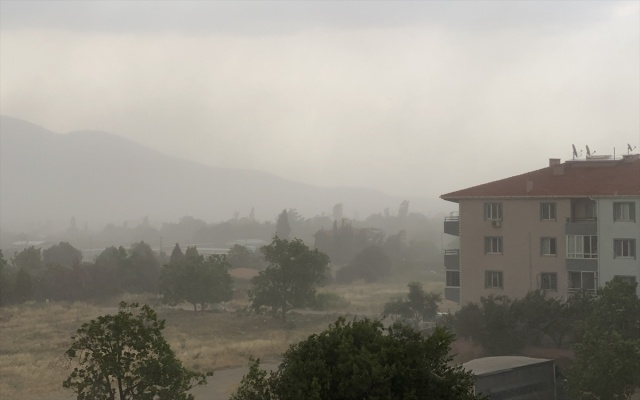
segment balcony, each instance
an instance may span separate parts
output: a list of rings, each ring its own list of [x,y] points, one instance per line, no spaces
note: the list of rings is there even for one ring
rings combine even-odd
[[[451,249],[449,250],[445,250],[444,259],[444,264],[446,269],[451,270],[459,270],[460,266],[460,253],[459,249]]]
[[[453,216],[445,217],[444,222],[444,233],[456,236],[459,236],[459,216],[455,215],[457,216]]]
[[[598,258],[566,258],[566,271],[585,271],[598,272]]]
[[[565,225],[565,233],[568,235],[597,235],[597,218],[580,219],[582,218],[567,218]]]

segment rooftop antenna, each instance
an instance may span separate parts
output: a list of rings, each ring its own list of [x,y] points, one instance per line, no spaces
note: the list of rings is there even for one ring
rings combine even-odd
[[[630,143],[629,145],[628,143],[627,146],[628,154],[629,154],[637,147],[635,146],[631,147]]]
[[[573,154],[573,160],[574,160],[579,157],[578,151],[577,150],[574,144],[572,144]]]

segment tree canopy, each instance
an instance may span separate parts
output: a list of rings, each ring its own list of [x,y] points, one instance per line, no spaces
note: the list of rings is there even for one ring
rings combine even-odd
[[[252,279],[252,287],[249,291],[249,295],[252,309],[259,311],[265,308],[269,308],[274,316],[279,314],[284,322],[286,319],[286,313],[292,308],[305,306],[313,303],[316,293],[316,288],[325,280],[329,259],[327,255],[316,250],[311,250],[299,238],[289,241],[276,236],[270,245],[261,247],[265,259],[269,264],[266,269]]]
[[[440,294],[425,292],[420,282],[411,282],[408,284],[409,292],[405,299],[399,298],[386,303],[384,309],[384,314],[389,315],[398,315],[403,319],[417,325],[422,321],[436,318],[438,309],[438,305],[442,300]]]
[[[160,288],[164,302],[173,305],[186,301],[192,304],[195,312],[199,304],[203,312],[208,305],[231,300],[233,293],[233,282],[228,270],[229,265],[224,255],[212,255],[206,259],[199,254],[196,247],[188,247],[184,255],[177,243],[170,257],[170,262],[162,268],[160,280]]]
[[[165,320],[159,320],[154,310],[146,305],[140,307],[136,304],[127,304],[122,302],[118,313],[114,315],[105,315],[82,325],[75,335],[71,346],[64,354],[72,360],[77,360],[78,364],[63,383],[63,387],[75,391],[78,400],[187,400],[195,398],[187,392],[194,386],[206,383],[206,375],[185,369],[161,334]]]
[[[575,345],[576,358],[567,375],[568,392],[575,400],[627,400],[640,385],[640,300],[636,293],[636,283],[631,283],[615,278],[598,291],[591,304],[591,310],[582,325],[582,329]]]
[[[428,338],[406,325],[398,324],[385,328],[381,322],[367,319],[348,322],[341,317],[322,333],[313,335],[293,346],[283,355],[283,360],[276,372],[268,373],[259,368],[259,360],[252,361],[249,374],[244,377],[236,393],[232,396],[230,400],[341,399],[345,400],[378,399],[399,399],[463,400],[480,399],[473,392],[473,375],[459,366],[450,365],[450,353],[453,336],[440,326]]]

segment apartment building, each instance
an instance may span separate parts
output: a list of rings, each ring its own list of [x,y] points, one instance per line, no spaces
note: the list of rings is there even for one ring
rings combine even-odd
[[[615,277],[640,282],[640,260],[639,256],[640,224],[640,154],[628,154],[619,159],[603,156],[562,162],[558,159],[549,159],[549,167],[442,195],[442,199],[459,204],[459,212],[444,220],[444,232],[458,237],[458,248],[445,250],[446,277],[445,298],[459,303],[476,302],[483,296],[502,294],[512,298],[523,297],[528,291],[541,289],[554,296],[563,296],[582,289],[593,290]]]

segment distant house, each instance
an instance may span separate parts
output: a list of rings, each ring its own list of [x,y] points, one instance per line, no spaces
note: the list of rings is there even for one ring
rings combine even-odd
[[[636,282],[640,281],[640,260],[638,253],[640,238],[640,155],[630,154],[619,159],[603,156],[574,160],[561,163],[559,159],[550,159],[548,167],[520,175],[441,195],[442,199],[459,204],[459,213],[444,219],[444,232],[459,237],[459,247],[445,251],[446,286],[444,298],[461,303],[479,301],[481,297],[496,294],[503,294],[513,298],[523,297],[528,291],[540,289],[554,296],[563,296],[582,289],[595,290],[616,276]]]
[[[473,373],[475,377],[474,390],[476,394],[487,395],[490,400],[553,400],[557,399],[556,388],[556,374],[554,360],[540,359],[518,356],[501,356],[475,359],[463,364],[464,369]]]

